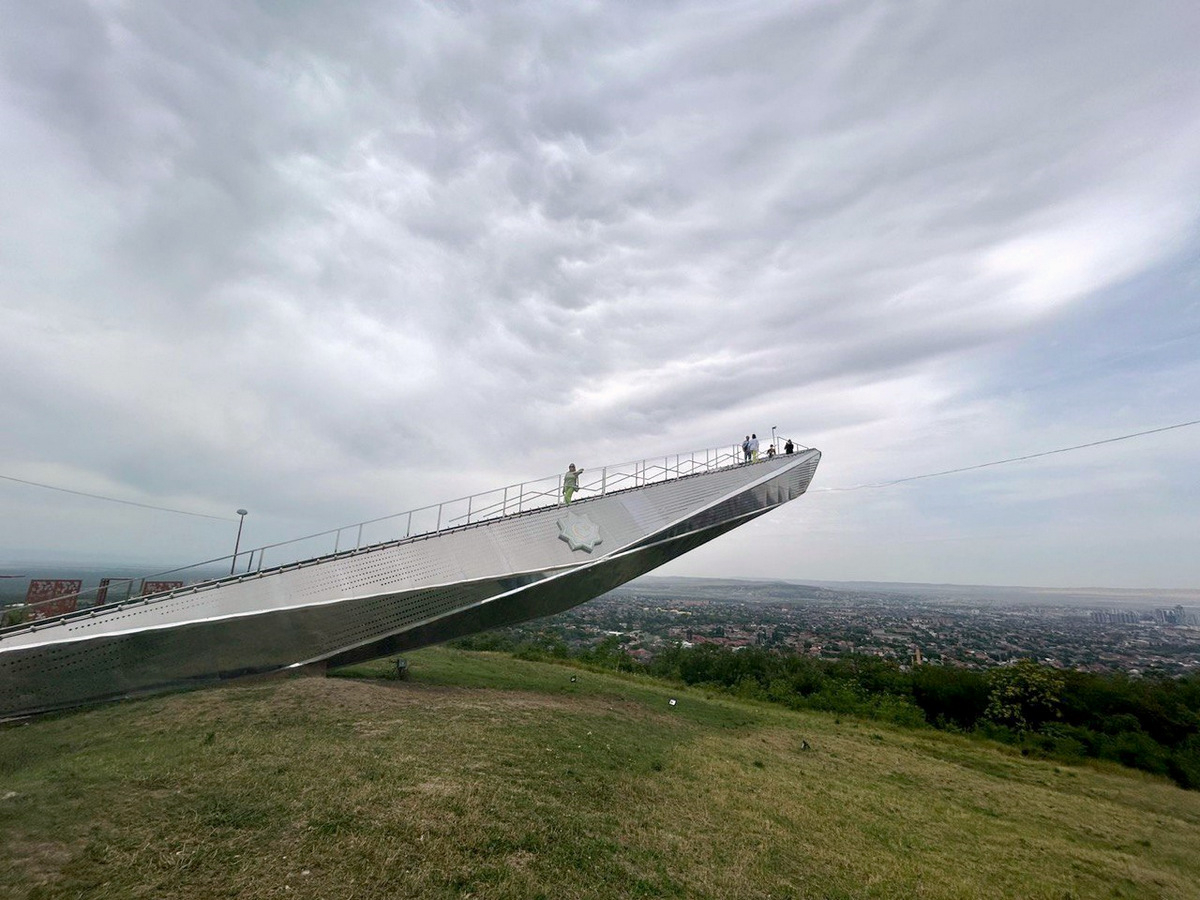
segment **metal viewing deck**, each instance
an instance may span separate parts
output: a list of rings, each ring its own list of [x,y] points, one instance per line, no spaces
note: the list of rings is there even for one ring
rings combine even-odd
[[[239,573],[157,594],[64,613],[0,630],[0,718],[137,695],[214,684],[233,678],[316,665],[335,667],[405,651],[483,630],[557,613],[599,595],[805,493],[820,460],[820,451],[807,450],[741,465],[737,449],[676,455],[586,471],[574,503],[559,506],[560,475],[247,551],[225,561]],[[319,549],[317,556],[267,567],[263,561],[283,556],[285,550]],[[368,542],[384,527],[403,536]]]

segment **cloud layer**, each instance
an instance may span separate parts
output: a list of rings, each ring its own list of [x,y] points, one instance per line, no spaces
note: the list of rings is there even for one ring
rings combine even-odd
[[[556,471],[570,459],[609,462],[726,443],[773,426],[827,453],[816,486],[844,487],[1027,453],[1198,418],[1200,77],[1193,46],[1200,15],[1193,3],[965,6],[957,3],[547,4],[129,4],[14,4],[0,43],[0,363],[0,474],[216,515],[251,506],[250,533],[262,543]],[[1182,431],[1054,462],[873,492],[818,493],[676,566],[700,574],[1196,586],[1195,435]],[[144,519],[98,504],[0,482],[0,552],[48,550],[199,557],[226,551],[221,523]]]

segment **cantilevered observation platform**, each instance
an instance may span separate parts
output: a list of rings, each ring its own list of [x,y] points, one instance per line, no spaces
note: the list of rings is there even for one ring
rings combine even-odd
[[[188,584],[171,591],[61,613],[0,630],[0,719],[132,696],[216,684],[230,679],[314,665],[335,667],[394,654],[484,630],[557,613],[611,590],[805,493],[821,455],[815,448],[745,464],[737,447],[675,455],[585,471],[573,503],[561,506],[559,475],[254,550],[197,565],[228,564],[237,575]],[[83,607],[89,598],[57,598],[54,608]],[[315,551],[316,555],[292,563],[280,561]]]

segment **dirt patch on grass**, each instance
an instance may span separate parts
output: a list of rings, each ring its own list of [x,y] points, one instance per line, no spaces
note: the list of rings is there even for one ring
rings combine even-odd
[[[321,703],[353,715],[368,713],[378,716],[390,710],[401,710],[413,707],[424,709],[452,708],[459,711],[521,711],[568,710],[593,714],[615,711],[644,711],[642,704],[632,701],[590,696],[423,684],[417,683],[369,681],[337,678],[318,679],[306,678],[295,680],[279,686],[275,696],[275,703]]]
[[[63,868],[75,854],[76,849],[66,844],[53,842],[39,842],[15,840],[8,842],[6,849],[7,860],[15,870],[23,876],[25,883],[31,886],[44,886],[57,880]]]
[[[337,719],[364,734],[405,721],[416,712],[427,713],[447,712],[457,718],[465,716],[497,717],[512,721],[536,718],[549,711],[584,716],[658,719],[661,715],[634,699],[572,694],[547,694],[542,692],[338,678],[317,678],[305,677],[269,684],[233,685],[149,701],[162,705],[145,717],[153,728],[169,730],[186,723],[189,728],[202,723],[218,729],[239,721],[307,717],[319,710],[332,713]]]

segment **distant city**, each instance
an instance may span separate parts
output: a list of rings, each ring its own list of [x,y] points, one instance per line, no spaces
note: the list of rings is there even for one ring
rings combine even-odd
[[[855,653],[892,659],[902,665],[933,664],[984,669],[1027,657],[1055,667],[1097,672],[1178,676],[1200,669],[1200,611],[1200,593],[1184,591],[1070,591],[930,585],[763,582],[647,576],[557,616],[506,630],[515,639],[554,638],[574,649],[615,637],[631,657],[648,662],[665,646],[709,643],[729,647],[774,647],[827,659]]]
[[[647,663],[666,646],[710,644],[733,648],[753,646],[786,650],[826,659],[858,653],[891,659],[902,665],[934,664],[983,669],[1027,657],[1055,667],[1097,672],[1180,676],[1200,669],[1200,591],[1070,590],[974,586],[733,580],[646,576],[562,614],[500,631],[515,642],[558,640],[573,651],[613,639],[632,658]],[[29,600],[43,600],[67,588],[86,592],[79,605],[123,599],[156,589],[169,582],[121,577],[101,569],[73,569],[65,566],[0,574],[0,606],[18,608]]]

